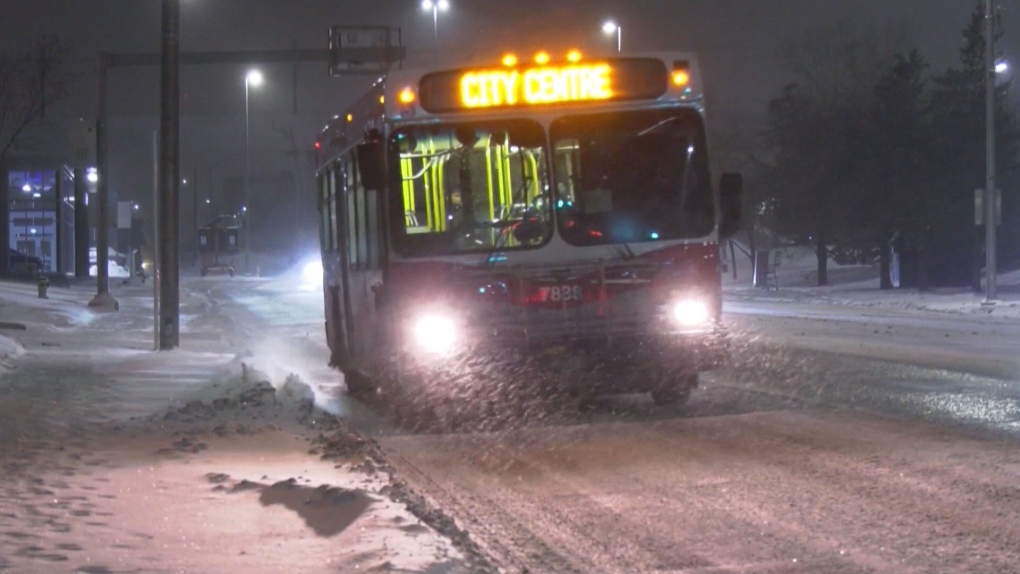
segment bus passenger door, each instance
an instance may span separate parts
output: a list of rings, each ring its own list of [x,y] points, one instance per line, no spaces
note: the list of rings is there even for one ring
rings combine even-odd
[[[368,369],[375,358],[373,354],[379,350],[378,342],[379,322],[376,310],[376,286],[381,283],[383,243],[381,190],[365,188],[365,180],[360,172],[355,150],[351,150],[344,158],[344,191],[342,203],[342,218],[345,246],[343,252],[345,267],[343,291],[349,349],[358,367]]]
[[[344,253],[344,244],[341,207],[343,203],[343,173],[340,163],[334,163],[320,175],[320,239],[325,279],[324,291],[327,341],[331,352],[330,365],[342,368],[346,368],[350,355],[348,319],[349,313],[344,303],[347,290],[347,269]]]

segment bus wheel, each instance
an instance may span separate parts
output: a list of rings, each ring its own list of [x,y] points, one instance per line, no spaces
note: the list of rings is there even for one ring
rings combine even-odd
[[[698,374],[695,372],[680,375],[674,379],[669,379],[664,381],[656,388],[651,391],[652,398],[657,405],[662,406],[670,406],[677,407],[686,404],[690,397],[694,388],[698,387]]]
[[[362,398],[370,396],[377,392],[377,387],[369,377],[361,373],[354,371],[344,373],[345,384],[348,390],[348,394],[356,398]]]

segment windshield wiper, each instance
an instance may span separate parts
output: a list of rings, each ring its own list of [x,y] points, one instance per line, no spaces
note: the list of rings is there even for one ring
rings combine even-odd
[[[502,251],[505,246],[507,240],[504,238],[508,238],[511,232],[512,227],[504,227],[501,231],[500,236],[493,248],[485,252],[483,260],[480,265],[483,266],[488,266],[492,264],[497,260],[495,256]]]
[[[641,137],[646,135],[654,131],[667,124],[682,119],[678,116],[673,116],[660,121],[650,127],[638,132],[637,137]]]

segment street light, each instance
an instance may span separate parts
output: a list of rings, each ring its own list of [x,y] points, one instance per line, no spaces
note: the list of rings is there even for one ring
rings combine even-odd
[[[249,92],[249,87],[259,87],[263,82],[263,75],[258,69],[252,69],[245,75],[245,171],[244,194],[244,203],[246,207],[250,202],[250,165],[249,124],[250,117]],[[244,222],[244,230],[245,268],[246,272],[250,271],[250,237],[251,217],[246,215]]]
[[[984,304],[993,305],[997,297],[997,257],[995,205],[996,183],[995,150],[995,96],[994,92],[996,77],[994,15],[992,0],[986,0],[984,29],[985,49],[986,143],[986,184],[984,192],[984,223],[986,228],[985,247],[985,269],[986,275]]]
[[[622,27],[612,20],[607,20],[602,27],[603,33],[609,36],[616,35],[617,53],[622,52]]]
[[[435,58],[438,62],[439,47],[438,49],[438,12],[442,11],[446,12],[449,8],[449,4],[448,0],[423,0],[421,5],[423,10],[432,12],[434,27],[434,44]]]

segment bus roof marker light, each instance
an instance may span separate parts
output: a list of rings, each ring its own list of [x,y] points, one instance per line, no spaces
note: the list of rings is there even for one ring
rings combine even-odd
[[[416,100],[416,96],[413,90],[409,87],[405,87],[399,94],[398,98],[401,103],[407,105],[413,104]]]
[[[551,60],[550,55],[546,52],[542,51],[535,55],[535,62],[540,65],[547,65]]]
[[[518,61],[517,56],[511,53],[509,53],[504,55],[501,61],[504,66],[509,67],[513,67],[517,65]]]
[[[567,55],[567,60],[572,63],[576,63],[582,60],[582,53],[578,50],[571,50]]]
[[[690,82],[689,62],[685,60],[679,60],[673,62],[671,77],[671,81],[674,87],[683,88],[688,86]]]
[[[353,115],[354,114],[348,113],[346,117],[347,122],[352,122],[354,118]]]

